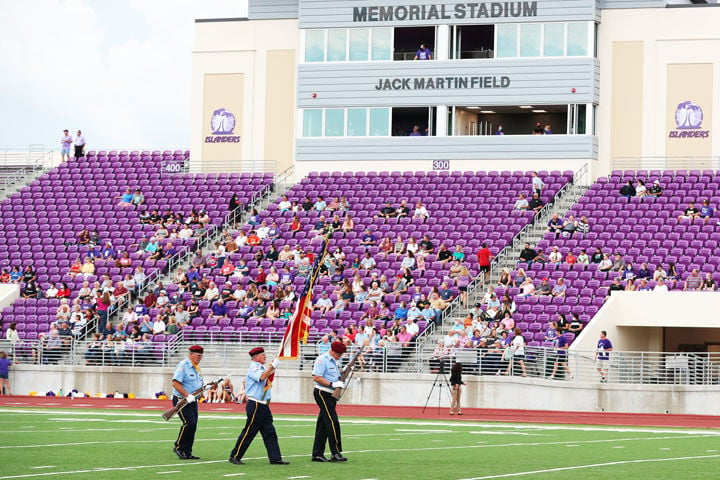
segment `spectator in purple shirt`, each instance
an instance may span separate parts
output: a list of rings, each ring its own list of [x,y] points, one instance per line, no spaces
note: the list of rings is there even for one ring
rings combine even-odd
[[[425,43],[424,42],[420,44],[420,48],[418,49],[414,58],[414,60],[432,60],[432,53],[430,49],[426,47]]]
[[[227,308],[222,299],[218,299],[211,307],[212,313],[212,317],[221,318],[227,316]]]
[[[705,224],[708,224],[714,213],[714,208],[709,205],[709,200],[705,199],[702,203],[699,213],[699,218],[703,219]]]
[[[609,369],[608,365],[609,365],[610,354],[609,352],[613,350],[613,346],[611,342],[607,337],[607,332],[603,330],[597,344],[597,350],[595,355],[596,363],[596,367],[601,376],[601,383],[607,383],[608,379]]]

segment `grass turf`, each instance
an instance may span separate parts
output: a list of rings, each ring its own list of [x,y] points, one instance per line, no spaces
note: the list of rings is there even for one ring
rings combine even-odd
[[[350,460],[344,463],[311,463],[310,457],[316,418],[305,416],[276,416],[275,421],[284,458],[292,463],[288,466],[269,465],[259,434],[244,459],[246,466],[231,465],[226,460],[245,421],[244,415],[201,412],[194,453],[202,458],[198,461],[179,461],[171,449],[179,428],[179,420],[163,421],[157,412],[121,410],[74,410],[19,408],[0,408],[0,480],[14,478],[88,478],[110,479],[179,477],[224,478],[240,477],[270,479],[312,478],[375,479],[478,479],[505,478],[564,479],[583,477],[587,479],[645,478],[660,479],[714,478],[720,463],[720,432],[712,430],[659,428],[513,424],[426,420],[341,418],[345,454]]]

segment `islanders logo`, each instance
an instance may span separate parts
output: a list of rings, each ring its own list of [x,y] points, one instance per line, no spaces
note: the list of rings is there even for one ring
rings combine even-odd
[[[232,112],[228,111],[224,108],[219,108],[213,112],[213,114],[210,123],[212,134],[219,135],[228,135],[232,134],[235,126],[235,117]]]
[[[701,130],[703,118],[703,112],[701,107],[693,101],[685,101],[678,104],[673,118],[676,124],[676,129],[669,132],[669,138],[707,138],[709,135],[709,130]]]
[[[205,143],[239,143],[241,137],[239,136],[232,135],[236,124],[236,122],[234,114],[224,108],[219,108],[214,111],[210,121],[210,127],[212,135],[205,137]]]

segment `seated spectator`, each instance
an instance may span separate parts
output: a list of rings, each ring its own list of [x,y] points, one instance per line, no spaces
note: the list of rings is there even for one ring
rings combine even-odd
[[[367,247],[371,246],[375,246],[377,243],[376,237],[372,234],[370,229],[366,229],[363,234],[361,238],[360,245],[362,245]]]
[[[547,224],[546,233],[551,233],[555,234],[556,239],[559,237],[563,227],[563,221],[556,212],[551,217]]]
[[[636,287],[635,282],[633,278],[626,280],[625,291],[636,291],[637,289],[637,285]]]
[[[551,294],[554,297],[565,297],[566,293],[567,287],[564,282],[564,278],[560,277],[557,281],[555,285],[552,289]]]
[[[662,196],[663,191],[660,185],[660,181],[656,179],[647,191],[648,195],[650,196],[657,197]]]
[[[577,263],[581,265],[587,265],[590,263],[590,259],[585,249],[581,249],[580,253],[577,258]]]
[[[126,207],[133,206],[132,202],[133,198],[133,194],[131,188],[128,187],[123,195],[115,197],[115,198],[120,199],[118,206],[122,207]]]
[[[416,206],[413,216],[414,219],[420,219],[424,220],[428,218],[429,218],[429,213],[425,206],[421,203],[423,202],[417,201]]]
[[[391,242],[390,238],[391,237],[385,236],[381,242],[379,246],[379,253],[381,253],[385,256],[391,253],[393,248],[392,242]]]
[[[623,271],[622,272],[622,276],[624,280],[628,280],[632,279],[634,280],[637,276],[637,275],[631,263],[627,263]]]
[[[529,204],[527,200],[525,195],[522,193],[520,193],[519,196],[514,205],[514,209],[517,210],[526,210],[529,208]]]
[[[638,197],[643,197],[647,195],[648,194],[647,189],[643,180],[639,179],[637,180],[636,195]]]
[[[520,285],[521,292],[517,295],[524,297],[534,295],[536,290],[533,281],[528,276]]]
[[[354,229],[354,222],[351,215],[347,214],[344,219],[341,228],[341,229],[345,235],[346,234],[353,231]]]
[[[520,251],[519,261],[524,262],[528,264],[528,266],[531,265],[534,260],[537,256],[537,252],[531,248],[529,243],[525,243],[524,248]]]
[[[609,254],[608,253],[604,253],[602,259],[598,265],[598,270],[602,271],[603,272],[608,272],[612,270],[613,264],[612,260],[609,258]]]
[[[650,291],[652,290],[648,283],[648,281],[645,277],[640,280],[640,284],[637,288],[637,291]]]
[[[537,254],[535,258],[533,259],[533,263],[536,263],[543,264],[547,263],[547,259],[542,249],[537,249]]]
[[[698,216],[698,218],[703,219],[704,224],[708,224],[714,213],[714,208],[709,205],[709,200],[705,199],[702,203]]]
[[[552,249],[551,253],[549,254],[548,259],[549,263],[554,264],[558,264],[562,263],[563,257],[562,259],[562,255],[559,250],[559,247],[555,246]]]
[[[576,232],[580,233],[583,237],[589,232],[590,228],[587,217],[586,216],[582,216],[579,222],[577,223]]]
[[[631,197],[637,196],[636,195],[636,190],[633,184],[632,180],[628,180],[624,186],[620,188],[620,195],[629,199]]]
[[[45,298],[51,299],[53,298],[57,298],[58,290],[56,287],[55,283],[50,283],[50,285],[47,290],[46,288],[45,294]]]
[[[538,193],[537,192],[533,194],[532,198],[529,202],[529,209],[536,213],[536,214],[541,210],[544,205]]]
[[[88,245],[90,242],[90,235],[89,230],[85,229],[82,229],[77,235],[77,244],[80,245]]]
[[[29,280],[25,285],[20,295],[24,298],[38,298],[38,290],[36,284],[34,280]]]
[[[692,269],[691,272],[685,280],[685,284],[683,290],[686,291],[694,291],[692,290],[698,291],[703,289],[703,280],[699,273],[698,269]]]
[[[667,292],[669,291],[668,286],[667,286],[662,278],[660,278],[657,282],[656,286],[653,289],[654,292]]]
[[[652,276],[651,272],[649,272],[648,268],[647,263],[642,263],[640,268],[637,273],[637,278],[640,279],[648,279],[652,278]]]
[[[690,220],[691,223],[694,223],[695,218],[699,217],[700,214],[698,209],[695,207],[693,202],[689,202],[688,206],[681,215],[677,217],[677,221],[678,225],[682,220]]]
[[[590,257],[590,261],[591,263],[600,264],[602,261],[606,256],[602,251],[601,247],[596,247],[596,249],[592,256]]]
[[[323,291],[320,298],[317,299],[314,306],[315,310],[319,311],[324,315],[328,313],[333,307],[332,300],[328,297],[328,293],[325,291]]]
[[[317,196],[316,199],[315,203],[313,205],[313,209],[317,211],[323,211],[327,208],[327,204],[322,196]]]
[[[571,333],[575,333],[576,338],[582,330],[584,326],[580,320],[577,314],[572,313],[572,319],[571,319],[567,330]]]
[[[508,268],[503,268],[500,274],[497,285],[507,287],[514,287],[515,284]]]
[[[578,259],[574,254],[572,250],[570,250],[566,256],[565,259],[565,263],[569,264],[573,264],[578,263]]]
[[[626,265],[626,263],[620,254],[621,253],[616,253],[612,262],[611,268],[610,270],[614,272],[619,272],[623,271]]]
[[[563,223],[560,233],[561,236],[567,238],[572,238],[578,226],[578,221],[576,221],[573,215],[569,215],[567,219]]]
[[[535,295],[540,296],[548,296],[552,294],[552,289],[548,282],[548,279],[549,278],[546,277],[542,278],[541,283],[537,288],[535,292]]]
[[[716,289],[716,283],[712,276],[711,272],[707,272],[702,284],[702,290],[709,291],[715,291]]]
[[[620,282],[621,278],[616,276],[613,280],[613,282],[610,286],[608,290],[608,297],[612,295],[612,292],[617,291],[624,291],[624,287],[622,286]]]
[[[137,188],[134,192],[132,198],[131,204],[138,210],[139,206],[145,204],[145,198],[143,194],[139,188]]]
[[[397,214],[396,215],[396,210],[392,205],[390,201],[385,202],[385,206],[380,209],[379,213],[374,216],[375,219],[381,218],[385,220],[386,224],[390,218],[395,218]]]

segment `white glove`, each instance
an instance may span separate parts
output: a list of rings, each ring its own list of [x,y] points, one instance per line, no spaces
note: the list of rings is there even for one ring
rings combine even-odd
[[[344,388],[345,386],[344,382],[342,381],[334,381],[336,382],[332,382],[332,387],[335,388]]]
[[[186,399],[187,403],[190,404],[196,401],[196,399],[194,395],[192,394],[188,394],[185,399]]]
[[[281,362],[279,358],[275,358],[272,362],[271,364],[274,369],[277,369]]]

